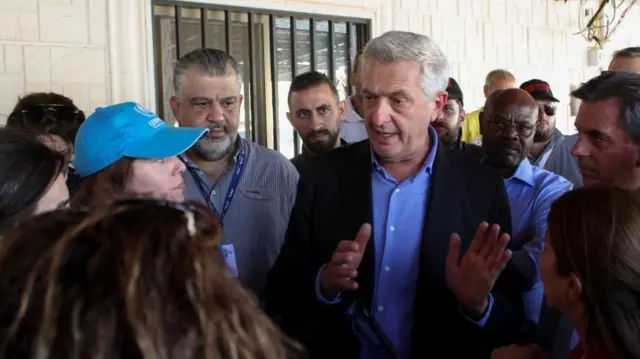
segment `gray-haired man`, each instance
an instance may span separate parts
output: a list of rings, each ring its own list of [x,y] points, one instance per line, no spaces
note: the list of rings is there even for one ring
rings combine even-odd
[[[203,48],[192,51],[178,60],[174,70],[174,85],[175,95],[170,99],[174,115],[182,127],[208,127],[211,132],[182,157],[187,167],[184,175],[185,185],[185,198],[204,201],[217,213],[223,224],[224,242],[222,247],[226,262],[232,274],[237,276],[244,285],[260,296],[264,288],[267,274],[280,250],[295,197],[298,173],[295,167],[281,154],[244,139],[238,135],[240,111],[243,99],[241,92],[242,79],[236,60],[224,51]]]
[[[361,58],[363,111],[368,140],[337,148],[315,159],[302,174],[283,249],[269,276],[266,300],[266,310],[279,319],[284,330],[304,343],[313,358],[383,358],[382,350],[395,347],[401,359],[426,357],[442,351],[448,357],[488,357],[491,348],[510,340],[522,323],[522,306],[518,283],[510,283],[510,268],[502,271],[511,254],[507,247],[508,235],[499,231],[510,232],[511,217],[503,179],[492,170],[458,152],[442,148],[436,130],[431,126],[446,105],[449,63],[440,49],[430,38],[416,33],[393,31],[369,41]],[[367,312],[388,339],[386,347],[383,335],[373,335]],[[485,222],[495,224],[489,231]],[[501,280],[496,285],[496,279],[502,270]],[[518,246],[516,238],[509,245]]]

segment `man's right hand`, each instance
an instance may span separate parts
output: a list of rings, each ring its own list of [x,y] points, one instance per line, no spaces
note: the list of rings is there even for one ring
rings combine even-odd
[[[340,242],[332,256],[331,260],[324,268],[320,276],[320,288],[322,293],[325,298],[334,298],[340,293],[344,291],[358,290],[358,284],[355,280],[358,274],[358,269],[362,260],[364,252],[370,239],[372,232],[371,224],[366,223],[361,226],[359,231],[354,240],[344,240]]]

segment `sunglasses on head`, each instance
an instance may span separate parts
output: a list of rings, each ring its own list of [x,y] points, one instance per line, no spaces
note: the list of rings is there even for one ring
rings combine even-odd
[[[556,113],[556,106],[552,104],[543,104],[545,105],[541,105],[540,108],[547,116],[554,116]]]
[[[79,116],[82,120],[84,117],[84,113],[76,108],[72,106],[57,104],[37,104],[33,105],[30,105],[26,107],[21,111],[24,116],[35,121],[38,121],[46,116],[50,116],[62,121],[69,120],[69,121],[76,120]]]
[[[196,231],[195,216],[196,208],[189,204],[172,202],[166,200],[154,199],[129,198],[117,200],[105,206],[111,213],[119,209],[123,209],[139,207],[152,206],[164,207],[173,209],[182,213],[185,217],[187,228],[190,234],[194,235]],[[84,207],[68,209],[67,207],[69,202],[67,201],[60,204],[59,209],[65,209],[86,214],[93,212],[94,208]]]

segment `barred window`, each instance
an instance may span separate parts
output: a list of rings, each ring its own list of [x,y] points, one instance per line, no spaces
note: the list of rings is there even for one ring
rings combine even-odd
[[[216,5],[207,5],[174,1],[153,0],[153,29],[156,66],[157,110],[161,117],[170,124],[176,125],[169,102],[173,94],[172,83],[173,64],[178,57],[200,47],[223,49],[232,55],[238,62],[243,74],[243,87],[244,101],[240,116],[239,134],[243,137],[279,151],[290,159],[301,151],[301,141],[286,118],[288,89],[293,76],[313,69],[324,73],[333,80],[343,100],[353,92],[349,77],[354,57],[370,38],[370,22],[366,19],[357,19],[311,14],[277,12],[272,10],[250,9]]]

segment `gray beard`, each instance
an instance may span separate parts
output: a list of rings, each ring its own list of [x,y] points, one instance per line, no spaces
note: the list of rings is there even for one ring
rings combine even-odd
[[[206,137],[199,140],[193,147],[198,156],[207,161],[212,162],[220,160],[235,149],[235,145],[238,138],[237,134],[233,137],[228,135],[221,139],[216,141]]]

